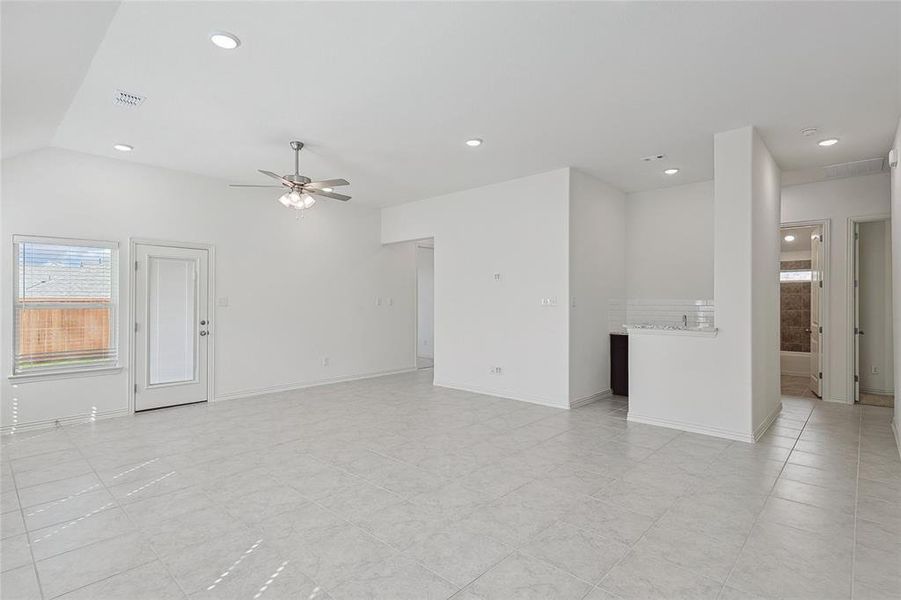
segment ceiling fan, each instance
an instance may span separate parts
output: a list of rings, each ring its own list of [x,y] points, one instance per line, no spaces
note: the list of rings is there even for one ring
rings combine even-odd
[[[349,185],[349,182],[343,179],[335,179],[319,181],[313,181],[299,173],[299,153],[305,144],[299,141],[293,141],[289,143],[295,154],[295,173],[282,176],[268,170],[258,170],[263,174],[279,181],[281,185],[230,184],[230,187],[258,187],[287,188],[286,192],[277,200],[286,207],[302,211],[311,208],[316,202],[315,196],[320,196],[342,201],[348,201],[352,197],[333,192],[334,187]]]

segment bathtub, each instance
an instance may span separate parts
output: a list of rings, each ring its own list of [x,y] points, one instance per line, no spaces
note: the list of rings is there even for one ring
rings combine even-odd
[[[810,376],[810,352],[781,351],[780,355],[781,375]]]

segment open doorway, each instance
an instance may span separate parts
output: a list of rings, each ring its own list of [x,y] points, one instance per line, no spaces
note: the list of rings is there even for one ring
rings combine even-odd
[[[852,230],[851,241],[851,302],[853,318],[853,329],[850,333],[853,395],[854,401],[862,404],[894,407],[892,309],[891,223],[888,217],[871,219],[852,219],[850,225]]]
[[[416,361],[417,369],[429,369],[434,367],[434,239],[429,239],[416,242],[417,294],[417,338]]]
[[[825,223],[805,223],[801,224],[785,224],[780,229],[781,244],[780,265],[780,358],[782,395],[791,397],[822,398],[824,394],[824,335],[826,254],[825,249]]]

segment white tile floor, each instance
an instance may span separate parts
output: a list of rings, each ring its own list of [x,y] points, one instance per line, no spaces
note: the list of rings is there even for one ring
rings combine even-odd
[[[760,445],[748,445],[626,422],[623,398],[566,411],[432,387],[430,370],[218,404],[190,406],[2,439],[2,576],[2,598],[132,599],[203,598],[281,599],[354,598],[417,599],[608,598],[901,598],[901,463],[890,429],[890,409],[786,399],[783,414]]]

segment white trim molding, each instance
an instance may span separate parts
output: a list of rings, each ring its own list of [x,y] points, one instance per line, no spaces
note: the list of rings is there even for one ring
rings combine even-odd
[[[609,388],[606,389],[591,395],[585,396],[581,398],[570,400],[569,407],[571,409],[577,408],[608,398],[612,397],[612,390]]]
[[[322,386],[331,384],[375,378],[418,371],[415,366],[414,367],[395,370],[382,371],[353,375],[284,384],[222,393],[215,397],[215,401],[231,400],[255,397],[268,394]]]
[[[749,443],[755,443],[756,440],[754,434],[746,432],[742,432],[708,426],[700,424],[638,415],[630,411],[627,417],[627,421],[632,422],[657,426],[705,435]]]
[[[58,426],[86,423],[98,420],[130,415],[132,412],[124,408],[94,413],[85,413],[63,417],[8,425],[0,427],[0,435],[11,436],[9,439],[15,440],[15,436],[23,432],[46,429]]]
[[[433,384],[438,387],[442,387],[479,394],[536,404],[566,410],[570,409],[570,405],[568,400],[558,401],[542,397],[513,393],[506,390],[495,388],[473,388],[468,386],[445,381],[439,381],[436,379]]]

